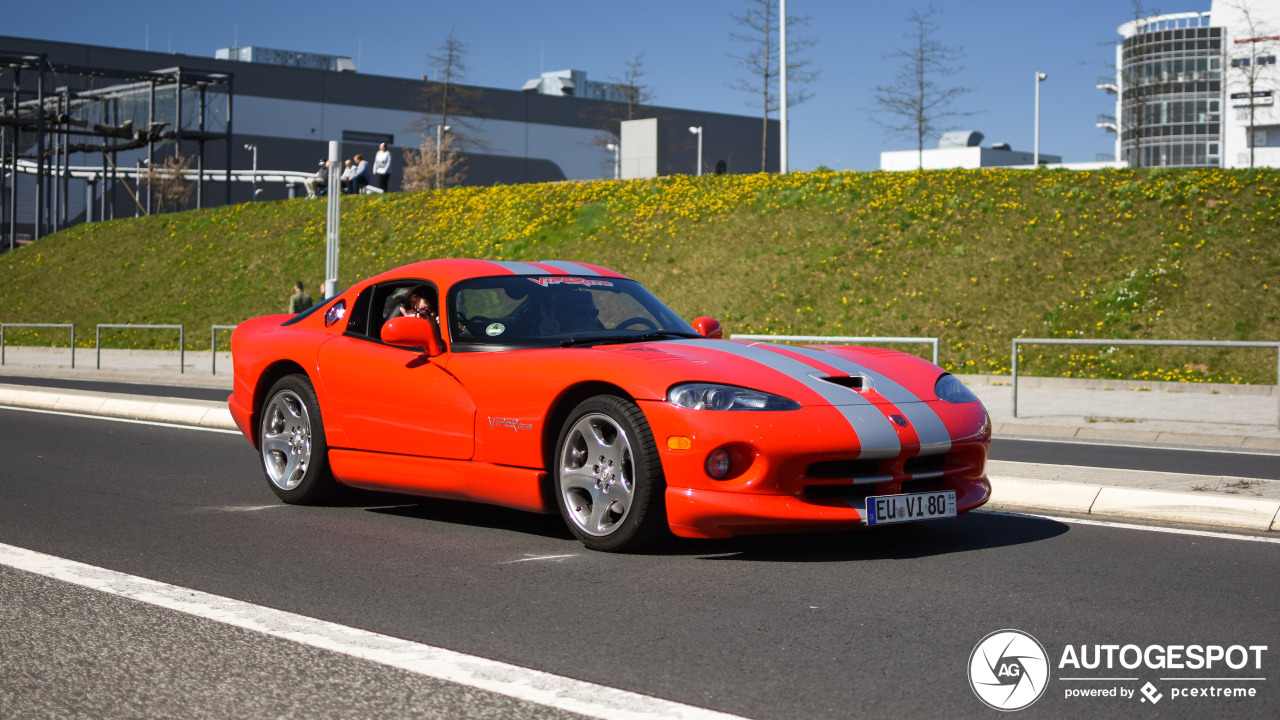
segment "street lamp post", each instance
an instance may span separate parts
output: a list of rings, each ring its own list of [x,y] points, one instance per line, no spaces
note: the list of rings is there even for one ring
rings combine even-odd
[[[698,139],[697,144],[697,163],[696,176],[699,177],[702,175],[703,160],[703,126],[692,126],[688,129],[691,133],[696,135]]]
[[[244,144],[245,149],[252,152],[252,201],[257,202],[257,179],[258,157],[258,147],[252,143]]]
[[[1038,167],[1039,163],[1039,142],[1040,120],[1040,83],[1047,79],[1047,73],[1037,71],[1035,74],[1036,79],[1035,86],[1035,115],[1033,167]]]
[[[436,165],[436,188],[441,190],[443,183],[443,140],[444,134],[450,130],[450,126],[441,124],[437,128]]]
[[[785,175],[788,171],[788,145],[787,58],[787,40],[786,33],[787,23],[786,0],[780,0],[779,7],[779,66],[778,70],[779,80],[780,140],[779,144],[780,154],[780,173]]]
[[[616,180],[620,179],[620,144],[616,143],[608,143],[606,146],[608,150],[613,151],[614,161],[614,179]]]

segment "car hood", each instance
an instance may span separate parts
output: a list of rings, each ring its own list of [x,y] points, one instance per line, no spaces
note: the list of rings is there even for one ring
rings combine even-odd
[[[597,346],[588,352],[605,365],[640,366],[635,377],[647,380],[646,385],[654,385],[647,394],[659,400],[673,384],[696,381],[730,384],[782,395],[807,405],[823,405],[908,404],[938,400],[933,387],[945,370],[914,355],[874,348],[839,346],[798,346],[759,342],[693,339],[627,345]]]

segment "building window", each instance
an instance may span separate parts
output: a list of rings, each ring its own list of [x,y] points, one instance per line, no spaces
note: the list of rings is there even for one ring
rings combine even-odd
[[[1260,66],[1265,65],[1273,65],[1276,63],[1276,59],[1274,55],[1268,56],[1258,56],[1256,59],[1256,64]]]
[[[394,145],[394,136],[391,134],[344,130],[342,134],[342,138],[344,142],[362,143],[377,145],[381,143],[385,143],[389,146]]]
[[[1236,68],[1247,67],[1250,65],[1250,58],[1233,58],[1231,61],[1231,66]]]

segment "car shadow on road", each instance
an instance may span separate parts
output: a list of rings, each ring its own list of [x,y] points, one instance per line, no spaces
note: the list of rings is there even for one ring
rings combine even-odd
[[[840,562],[920,558],[1014,546],[1044,541],[1067,533],[1069,525],[1055,520],[1014,514],[978,512],[955,518],[848,531],[757,535],[718,540],[672,538],[642,553],[651,556],[681,556],[706,560],[764,562]],[[362,509],[378,514],[503,531],[577,543],[559,515],[534,513],[478,503],[355,490],[344,495],[337,505]]]
[[[554,539],[573,540],[573,536],[558,515],[540,514],[478,503],[364,491],[358,491],[342,502],[343,506],[360,507],[374,513],[445,523],[510,531]]]
[[[678,540],[664,550],[673,554],[700,556],[702,560],[765,562],[840,562],[920,558],[1014,546],[1044,541],[1067,533],[1069,525],[1055,520],[1009,514],[973,513],[958,518],[843,532],[751,536],[713,541]]]

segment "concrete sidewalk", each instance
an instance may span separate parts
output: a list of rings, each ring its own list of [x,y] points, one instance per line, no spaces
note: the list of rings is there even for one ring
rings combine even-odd
[[[1023,378],[1019,382],[1018,416],[1014,418],[1012,386],[1006,376],[960,376],[983,402],[991,416],[995,438],[1048,440],[1275,454],[1280,463],[1280,431],[1277,427],[1277,400],[1274,387]],[[992,509],[1091,515],[1132,520],[1199,524],[1252,532],[1280,532],[1280,480],[993,461],[987,466],[993,487]],[[178,372],[177,352],[103,350],[100,370],[93,351],[78,351],[74,370],[67,349],[7,348],[1,375],[231,389],[231,363],[229,353],[219,353],[216,376],[209,353],[186,355],[183,374]],[[167,422],[232,430],[236,429],[223,402],[24,386],[12,380],[0,386],[0,405]]]

